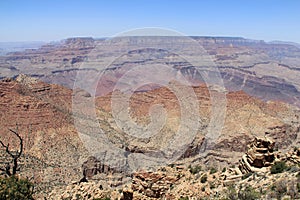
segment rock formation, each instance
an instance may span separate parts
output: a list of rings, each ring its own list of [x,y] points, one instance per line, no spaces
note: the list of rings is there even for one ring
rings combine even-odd
[[[240,161],[239,169],[244,173],[264,171],[267,169],[264,167],[268,167],[272,165],[275,160],[276,154],[275,156],[274,150],[275,142],[274,142],[267,138],[256,138],[246,147],[248,148],[246,154],[245,153]]]
[[[86,178],[91,179],[92,179],[92,177],[100,173],[108,174],[111,173],[116,172],[108,166],[102,163],[96,158],[92,156],[91,156],[82,164],[82,168],[83,174]]]
[[[295,148],[291,151],[286,153],[286,155],[284,156],[284,160],[285,159],[291,162],[299,165],[300,163],[300,148],[294,147]]]
[[[162,197],[171,186],[175,184],[179,177],[176,177],[176,174],[170,174],[166,172],[160,171],[156,171],[158,172],[138,172],[134,173],[133,177],[132,186],[133,191],[135,191],[144,195],[151,198],[158,198]]]

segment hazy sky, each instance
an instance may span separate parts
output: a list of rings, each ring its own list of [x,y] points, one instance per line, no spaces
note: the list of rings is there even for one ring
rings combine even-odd
[[[298,0],[228,0],[204,0],[191,1],[159,0],[121,0],[117,1],[111,0],[102,1],[90,0],[81,1],[77,0],[5,0],[0,0],[0,41],[48,41],[59,40],[70,37],[79,36],[86,36],[101,37],[112,36],[121,32],[136,28],[151,27],[156,27],[173,29],[187,35],[240,36],[253,39],[276,40],[291,41],[300,43],[300,1]]]

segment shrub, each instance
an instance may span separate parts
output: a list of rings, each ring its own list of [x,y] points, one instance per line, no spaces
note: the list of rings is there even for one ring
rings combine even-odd
[[[12,177],[4,178],[0,178],[0,199],[4,199],[17,200],[21,199],[24,200],[33,200],[33,195],[34,185],[27,179],[20,179],[14,176],[10,176]]]
[[[279,162],[277,162],[272,166],[270,172],[271,170],[271,174],[273,174],[282,173],[287,167],[285,163],[286,162],[281,161]]]
[[[255,189],[250,186],[247,186],[243,189],[239,190],[238,195],[238,199],[243,200],[253,200],[260,199],[260,193],[255,190]]]
[[[237,192],[234,185],[229,185],[226,192],[226,199],[231,200],[236,200],[237,198]]]
[[[207,180],[207,175],[205,174],[201,177],[201,181],[200,179],[201,183],[205,183]]]
[[[198,165],[194,167],[190,166],[189,165],[189,169],[190,173],[195,174],[199,173],[202,169],[201,166]]]
[[[255,189],[248,185],[244,188],[240,188],[238,192],[237,191],[234,185],[230,185],[227,189],[226,195],[226,199],[233,200],[239,199],[240,200],[255,200],[260,198],[260,193],[255,190]]]
[[[179,200],[188,200],[190,199],[186,196],[187,197],[180,197]]]
[[[223,173],[226,172],[226,168],[225,166],[222,170]]]
[[[75,195],[77,200],[84,198],[79,194],[77,194]]]
[[[216,169],[212,167],[210,170],[210,174],[213,174],[217,172],[217,169]]]

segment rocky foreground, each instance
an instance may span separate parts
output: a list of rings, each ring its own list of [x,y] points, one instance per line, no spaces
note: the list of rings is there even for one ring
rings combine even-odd
[[[86,182],[71,184],[65,187],[55,189],[48,195],[47,199],[122,199],[126,200],[135,199],[200,199],[294,199],[300,199],[300,149],[296,148],[285,154],[273,150],[272,144],[267,144],[271,146],[265,146],[272,152],[261,153],[254,147],[259,146],[261,141],[268,143],[268,139],[256,139],[249,144],[249,148],[247,152],[243,157],[252,155],[255,161],[250,164],[246,161],[241,160],[240,166],[225,167],[221,169],[214,166],[207,166],[199,164],[195,164],[187,166],[181,164],[162,167],[154,171],[139,171],[134,173],[131,182],[119,187],[115,187],[107,182],[101,182],[93,180]],[[276,155],[269,162],[258,167],[255,163],[266,163],[269,155]],[[247,162],[250,168],[246,167],[242,162]],[[255,154],[252,153],[254,149]],[[113,175],[111,173],[108,177]]]

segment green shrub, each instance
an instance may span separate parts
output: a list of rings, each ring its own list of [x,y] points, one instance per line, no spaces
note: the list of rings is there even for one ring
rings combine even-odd
[[[276,187],[273,183],[273,185],[271,185],[270,189],[272,190],[270,191],[275,191],[276,189]]]
[[[172,163],[168,165],[172,168],[174,168],[175,165]]]
[[[238,195],[238,199],[243,200],[253,200],[260,199],[260,193],[255,190],[255,189],[250,186],[247,186],[243,189],[239,190]]]
[[[205,183],[207,180],[207,175],[205,173],[201,178],[201,180],[200,178],[201,183]]]
[[[29,180],[25,179],[18,179],[17,177],[13,176],[6,178],[0,178],[0,199],[18,200],[22,199],[23,200],[33,200],[33,195],[34,185]]]
[[[229,185],[231,186],[228,186],[226,194],[226,199],[233,200],[253,200],[260,199],[260,193],[255,190],[255,189],[248,185],[244,188],[240,188],[239,191],[237,191],[234,185]]]
[[[226,172],[226,168],[225,166],[222,170],[223,173]]]
[[[274,174],[281,173],[286,169],[287,169],[286,163],[282,161],[278,162],[276,162],[271,168],[271,174]]]
[[[195,174],[199,173],[202,169],[201,166],[198,165],[194,167],[190,166],[189,165],[189,169],[190,173]]]
[[[217,172],[217,169],[216,169],[212,167],[210,170],[210,174],[213,174]]]
[[[237,192],[234,185],[229,185],[227,188],[226,195],[226,199],[231,200],[236,200],[237,198]]]

